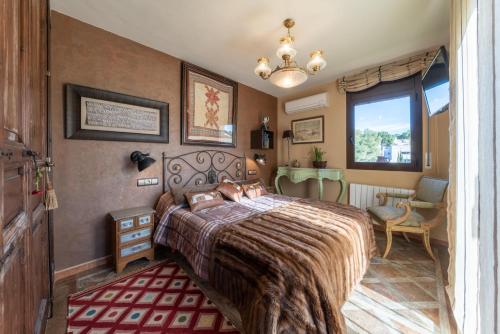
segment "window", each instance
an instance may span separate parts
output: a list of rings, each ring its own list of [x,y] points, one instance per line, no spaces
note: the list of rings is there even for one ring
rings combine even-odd
[[[421,80],[420,73],[410,77],[396,81],[381,83],[369,89],[359,92],[347,93],[347,168],[352,169],[365,169],[411,171],[422,171],[421,161],[422,157],[422,123]]]

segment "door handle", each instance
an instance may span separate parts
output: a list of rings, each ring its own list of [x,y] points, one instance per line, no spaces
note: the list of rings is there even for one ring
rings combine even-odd
[[[352,136],[349,137],[349,141],[353,146],[354,144],[354,137]]]
[[[47,157],[45,160],[45,166],[48,172],[50,173],[52,169],[55,165],[55,164],[52,159],[51,157]]]

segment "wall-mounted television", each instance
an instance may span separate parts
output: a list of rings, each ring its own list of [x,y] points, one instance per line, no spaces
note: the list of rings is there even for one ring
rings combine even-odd
[[[445,48],[441,47],[429,67],[425,71],[422,77],[422,87],[426,102],[428,114],[432,116],[448,110],[450,98],[449,83],[449,68],[447,52]]]

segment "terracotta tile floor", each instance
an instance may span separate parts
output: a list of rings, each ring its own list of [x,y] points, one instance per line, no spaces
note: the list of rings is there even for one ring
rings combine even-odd
[[[447,267],[447,256],[446,249],[433,249],[438,255],[438,262],[433,262],[425,252],[420,242],[413,240],[409,243],[400,238],[396,238],[392,249],[387,259],[377,257],[372,260],[371,265],[361,283],[355,290],[344,306],[343,310],[350,333],[454,333],[450,319],[444,288],[443,269]],[[381,252],[385,246],[385,238],[383,234],[377,233],[377,243]],[[444,267],[440,261],[446,262]]]
[[[427,256],[419,241],[407,242],[397,237],[393,241],[393,248],[387,259],[375,257],[361,284],[357,287],[342,309],[348,326],[348,333],[454,333],[445,297],[444,286],[446,279],[446,272],[442,269],[447,267],[448,256],[445,248],[436,249],[439,261],[435,263]],[[107,268],[77,276],[57,283],[55,289],[53,318],[48,321],[46,333],[51,334],[65,333],[67,300],[68,295],[95,285],[110,281],[118,277],[112,270]],[[205,293],[236,326],[240,327],[239,314],[230,303],[205,284],[194,278]],[[125,275],[151,264],[145,260],[139,260],[127,266],[121,275]],[[377,243],[381,251],[385,246],[385,236],[377,232]],[[193,273],[182,258],[174,257],[191,277]],[[163,260],[167,256],[159,254],[157,262]]]

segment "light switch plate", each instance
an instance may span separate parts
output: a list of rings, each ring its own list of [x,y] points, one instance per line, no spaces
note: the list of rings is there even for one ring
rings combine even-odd
[[[248,175],[256,175],[257,173],[257,171],[255,170],[248,170]]]
[[[151,178],[145,178],[137,179],[137,186],[139,187],[146,186],[157,185],[159,184],[159,180],[158,177],[155,177]]]

